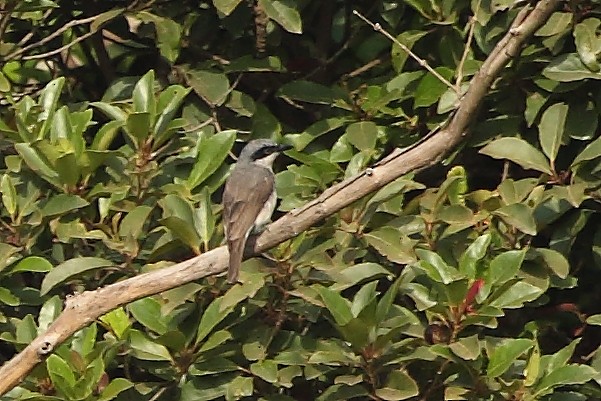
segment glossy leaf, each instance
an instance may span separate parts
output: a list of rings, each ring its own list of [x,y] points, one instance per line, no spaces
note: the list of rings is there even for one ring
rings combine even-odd
[[[289,32],[299,34],[302,32],[302,23],[299,12],[296,8],[296,3],[290,0],[258,0],[258,4],[263,8],[267,16],[276,22]]]
[[[563,103],[556,103],[547,109],[543,114],[540,123],[538,127],[539,131],[539,138],[542,149],[546,156],[554,163],[558,152],[561,145],[564,134],[567,115],[568,115],[569,106]]]
[[[215,172],[227,156],[235,140],[236,135],[234,131],[223,131],[208,138],[202,138],[198,146],[199,150],[196,162],[188,178],[187,183],[188,188],[193,189],[205,181],[211,174]]]
[[[516,203],[510,205],[504,206],[493,212],[495,215],[500,217],[504,222],[529,235],[536,235],[537,231],[536,225],[532,211],[529,207],[522,203]]]
[[[73,278],[77,275],[94,270],[106,267],[114,266],[114,263],[106,259],[94,257],[80,257],[76,258],[70,259],[58,265],[47,274],[42,282],[40,290],[42,295],[48,293],[53,288],[59,284]]]
[[[438,282],[445,284],[449,284],[454,281],[463,278],[457,269],[446,264],[442,258],[437,254],[431,251],[421,249],[417,249],[416,253],[420,260],[418,263],[421,268],[426,272],[429,277]]]
[[[548,161],[543,154],[531,145],[522,139],[506,137],[495,140],[480,150],[481,153],[497,159],[507,159],[512,161],[527,169],[533,169],[548,174],[553,174]]]
[[[473,278],[475,277],[478,262],[485,256],[491,241],[491,234],[485,234],[478,237],[466,250],[461,256],[459,260],[459,271],[468,277]]]
[[[357,122],[348,126],[346,130],[346,136],[348,141],[359,150],[364,151],[373,151],[376,144],[378,132],[376,124],[372,122]]]
[[[515,363],[516,359],[534,346],[532,340],[520,338],[521,339],[507,339],[493,350],[493,352],[489,357],[489,362],[487,368],[487,376],[490,378],[494,378],[503,374],[511,365]]]
[[[188,71],[189,80],[189,84],[198,95],[207,102],[212,105],[221,105],[226,99],[227,94],[230,88],[229,79],[223,74],[201,70]]]

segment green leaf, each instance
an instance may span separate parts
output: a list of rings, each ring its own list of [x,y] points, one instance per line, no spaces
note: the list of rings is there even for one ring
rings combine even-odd
[[[368,263],[361,263],[349,266],[341,272],[342,280],[333,286],[337,290],[341,290],[357,284],[363,281],[363,280],[372,279],[378,276],[386,275],[390,275],[389,271],[377,263],[366,262]]]
[[[39,116],[39,121],[43,121],[42,125],[38,134],[38,139],[45,138],[49,128],[52,124],[54,115],[56,110],[61,92],[65,81],[64,76],[50,81],[42,91],[39,99],[39,103],[42,109],[42,111]]]
[[[167,348],[159,343],[153,341],[140,331],[136,330],[131,330],[129,333],[129,344],[133,351],[134,356],[139,359],[153,361],[162,361],[164,360],[171,361],[172,358]]]
[[[265,286],[265,281],[261,275],[250,275],[243,284],[232,286],[223,296],[220,303],[220,310],[223,311],[229,310],[233,307],[239,304],[245,299],[254,297],[259,290]]]
[[[477,333],[469,337],[462,338],[450,344],[449,347],[454,354],[458,356],[464,360],[476,360],[480,355],[481,348]]]
[[[137,321],[154,332],[160,334],[165,334],[168,330],[168,324],[169,318],[161,314],[161,304],[154,298],[148,297],[135,301],[128,305],[128,310]]]
[[[0,70],[0,92],[8,92],[11,90],[11,86],[10,82],[7,78],[5,74],[3,74]]]
[[[76,195],[63,194],[59,194],[52,197],[44,206],[41,211],[43,216],[51,216],[62,215],[74,210],[80,209],[89,205],[89,202],[82,198]]]
[[[35,149],[28,144],[24,143],[15,144],[15,148],[28,167],[32,169],[36,173],[58,188],[61,188],[61,184],[58,173],[49,165],[48,161],[41,157]]]
[[[289,99],[312,103],[329,105],[334,103],[340,96],[332,89],[326,86],[314,82],[301,80],[295,80],[297,81],[292,81],[281,86],[277,93],[278,96],[285,99]]]
[[[545,394],[549,389],[560,386],[575,384],[582,384],[598,376],[598,372],[592,367],[585,365],[570,364],[568,365],[559,367],[543,377],[535,388],[535,397],[540,394]]]
[[[565,128],[569,107],[563,103],[556,103],[549,107],[543,114],[540,123],[538,127],[539,131],[539,138],[542,149],[546,156],[554,163],[564,135]]]
[[[590,140],[595,137],[599,119],[599,115],[593,102],[584,100],[576,103],[570,103],[566,123],[565,134],[571,138],[581,140]]]
[[[52,264],[45,259],[41,257],[37,256],[30,256],[23,259],[12,269],[11,268],[11,273],[26,271],[35,272],[48,272],[53,268]]]
[[[510,250],[502,253],[496,256],[491,262],[488,270],[487,271],[488,277],[486,281],[491,285],[495,284],[500,285],[516,277],[517,274],[521,266],[526,254],[526,250]]]
[[[97,401],[108,401],[112,400],[118,396],[122,392],[134,386],[134,383],[124,378],[116,378],[110,382],[104,389],[100,395]]]
[[[78,160],[77,156],[73,153],[67,153],[55,160],[55,168],[59,175],[60,180],[64,187],[68,188],[72,188],[76,186],[80,179],[81,175],[81,171],[78,164]]]
[[[529,235],[536,235],[537,232],[536,223],[533,216],[533,211],[526,205],[522,203],[515,203],[510,205],[504,206],[494,211],[493,214],[501,218],[506,223]]]
[[[189,247],[197,254],[200,254],[199,246],[201,242],[201,239],[198,233],[197,233],[193,224],[193,219],[187,220],[175,216],[171,216],[159,220],[159,223],[170,230],[172,234]]]
[[[22,258],[18,253],[21,249],[8,244],[0,242],[0,271],[20,259]]]
[[[275,383],[278,378],[278,367],[276,363],[272,360],[263,360],[254,363],[250,365],[250,370],[252,374],[260,378],[269,383]]]
[[[499,159],[508,159],[520,165],[525,169],[533,169],[551,175],[552,173],[549,163],[543,154],[527,142],[521,139],[512,137],[504,137],[493,141],[480,150],[480,153]]]
[[[385,387],[376,390],[376,396],[384,400],[404,400],[419,395],[419,387],[413,378],[406,372],[402,370],[394,370],[389,375]]]
[[[343,126],[347,120],[345,118],[333,117],[331,118],[322,119],[307,127],[301,134],[289,134],[285,136],[288,143],[292,144],[297,151],[301,151],[314,140],[323,135]]]
[[[119,226],[119,235],[125,238],[130,237],[134,239],[138,239],[143,232],[143,228],[146,221],[150,213],[153,209],[151,206],[138,206],[133,209],[124,217]]]
[[[227,16],[231,14],[231,12],[243,1],[241,0],[213,0],[213,4],[217,10]]]
[[[233,130],[219,132],[207,138],[202,137],[198,146],[199,149],[196,162],[187,180],[187,187],[192,190],[202,183],[221,166],[231,149],[236,137],[236,132]]]
[[[126,121],[126,127],[128,132],[133,138],[137,140],[136,143],[140,144],[143,141],[150,135],[151,119],[150,113],[146,112],[136,112],[128,115]]]
[[[6,288],[0,287],[0,302],[6,305],[16,307],[20,305],[20,300],[14,295]],[[30,339],[28,340],[34,339],[35,335]]]
[[[416,249],[415,251],[420,260],[418,264],[432,280],[445,284],[449,284],[465,277],[456,269],[446,264],[440,255],[432,251],[421,249]]]
[[[581,340],[581,338],[577,338],[568,345],[564,347],[555,353],[551,355],[545,355],[541,357],[541,366],[544,366],[546,373],[552,372],[561,367],[567,365],[570,360],[574,354],[574,352]]]
[[[114,19],[119,16],[123,15],[125,8],[116,8],[105,12],[98,14],[90,25],[90,31],[96,31],[99,29],[107,22]]]
[[[540,111],[548,99],[548,97],[543,95],[538,92],[534,92],[527,97],[526,102],[526,108],[524,111],[524,116],[526,120],[528,127],[532,126],[534,122]]]
[[[600,156],[601,156],[601,136],[586,146],[584,150],[578,154],[571,164],[570,168],[572,169],[580,163],[585,161],[592,160]]]
[[[100,317],[100,321],[101,321],[110,328],[112,332],[116,335],[118,339],[122,339],[124,335],[127,331],[131,325],[129,318],[122,307],[120,307]]]
[[[249,397],[253,395],[254,384],[254,379],[251,377],[238,376],[231,381],[227,387],[226,400],[236,400],[245,397]]]
[[[394,283],[387,291],[377,304],[375,321],[379,323],[386,319],[391,308],[394,303],[399,288],[402,280],[400,277]]]
[[[359,150],[364,151],[373,151],[376,144],[378,133],[378,127],[374,122],[367,121],[353,123],[346,128],[346,136],[348,141]]]
[[[338,326],[343,326],[349,323],[353,318],[349,302],[338,293],[322,286],[317,286],[317,289],[325,305],[332,315]]]
[[[404,45],[410,50],[416,42],[429,33],[425,30],[410,30],[401,33],[396,37],[397,41],[398,41]],[[406,61],[409,56],[407,52],[395,43],[394,42],[392,46],[391,51],[391,57],[393,66],[396,72],[401,72]]]
[[[495,292],[492,297],[488,297],[492,300],[489,305],[495,307],[513,309],[521,307],[526,302],[530,302],[536,299],[545,292],[546,288],[540,288],[531,284],[522,281],[511,285],[506,289],[503,290],[499,293]]]
[[[154,94],[154,70],[149,70],[145,75],[141,77],[134,87],[133,94],[133,109],[135,114],[142,113],[147,113],[150,121],[154,121],[156,112],[156,102]]]
[[[596,18],[588,18],[575,25],[573,33],[577,50],[581,60],[588,69],[593,72],[599,72],[601,67],[597,59],[601,50],[601,39],[597,33],[601,24],[600,20]]]
[[[160,16],[144,11],[139,11],[134,15],[144,22],[153,23],[155,27],[158,46],[161,55],[172,64],[175,62],[179,54],[182,30],[182,26],[172,19]]]
[[[158,220],[160,224],[166,227],[171,231],[173,235],[180,239],[183,243],[189,246],[195,253],[199,253],[199,248],[201,240],[194,224],[194,212],[190,203],[179,196],[174,194],[169,194],[158,202],[164,211],[165,218]]]
[[[187,72],[188,79],[188,83],[198,95],[212,106],[218,106],[224,103],[230,88],[230,84],[226,74],[217,73],[201,70],[193,70]]]
[[[448,87],[436,77],[430,73],[427,73],[420,81],[415,93],[414,108],[424,107],[428,107],[436,103],[446,91]],[[452,70],[446,67],[438,67],[434,69],[445,78],[448,79],[452,77],[454,73]]]
[[[101,111],[107,116],[111,118],[116,121],[124,123],[126,121],[128,114],[120,108],[110,104],[106,102],[94,102],[89,104],[97,108]]]
[[[95,136],[92,144],[90,149],[101,151],[107,150],[110,146],[114,139],[120,131],[123,126],[123,121],[110,121],[102,126]]]
[[[470,278],[475,278],[478,262],[485,257],[492,238],[491,234],[487,233],[478,237],[464,252],[459,259],[459,271]]]
[[[201,191],[197,209],[195,211],[195,223],[196,229],[205,245],[205,249],[208,250],[209,244],[215,230],[215,215],[212,208],[211,195],[208,187],[204,186]]]
[[[0,182],[0,191],[2,194],[2,203],[11,216],[15,216],[17,209],[17,196],[16,189],[11,178],[6,174],[4,174]]]
[[[586,319],[586,323],[592,325],[601,325],[601,314],[595,314],[597,315],[592,315],[590,316]]]
[[[207,351],[211,350],[232,339],[232,335],[229,331],[225,330],[219,330],[210,335],[200,348],[199,353],[207,352]]]
[[[159,96],[158,109],[160,113],[158,116],[154,129],[155,140],[153,144],[154,148],[161,146],[167,139],[166,135],[163,135],[179,109],[183,101],[192,89],[190,88],[185,88],[179,85],[172,85],[163,91]]]
[[[541,28],[538,29],[535,34],[537,36],[552,36],[561,33],[569,27],[572,22],[573,14],[568,12],[554,12]]]
[[[196,342],[197,344],[201,343],[222,320],[225,319],[234,308],[235,304],[223,309],[221,307],[222,297],[215,299],[208,305],[203,314],[199,325],[196,337]]]
[[[538,378],[540,373],[540,366],[541,354],[540,349],[538,343],[535,342],[534,346],[530,354],[524,373],[526,377],[525,376],[524,386],[528,387],[532,386]]]
[[[43,279],[40,290],[41,295],[45,295],[53,288],[59,284],[68,280],[79,274],[105,267],[109,267],[114,266],[114,263],[106,259],[94,257],[80,257],[76,258],[70,259],[60,264],[50,271]]]
[[[351,306],[351,312],[354,318],[358,317],[368,307],[376,306],[374,302],[377,294],[375,289],[378,283],[377,281],[372,281],[362,286],[360,290],[356,293],[353,299]]]
[[[565,279],[569,273],[569,263],[565,257],[559,252],[555,250],[546,248],[537,248],[532,250],[532,252],[542,258],[542,259],[550,270],[551,269],[559,278]]]
[[[394,227],[389,226],[385,226],[365,234],[364,237],[368,244],[373,247],[382,255],[386,257],[390,261],[401,264],[407,264],[415,261],[413,250],[414,243],[406,237],[401,235],[400,230]]]
[[[46,368],[53,384],[57,387],[57,389],[71,399],[74,399],[74,389],[76,382],[75,376],[71,368],[67,362],[59,356],[55,354],[51,354],[46,361]]]
[[[495,348],[489,358],[489,361],[487,369],[487,376],[490,378],[494,378],[503,374],[517,359],[519,357],[527,351],[534,345],[532,340],[528,339],[506,339],[503,343]]]
[[[297,9],[297,4],[292,0],[258,0],[258,4],[265,12],[268,17],[276,22],[289,32],[298,34],[302,33],[302,21],[299,13]]]
[[[591,71],[582,61],[577,53],[570,53],[568,54],[563,54],[552,60],[543,71],[543,75],[550,79],[560,82],[565,82],[578,81],[588,79],[601,79],[601,74]]]

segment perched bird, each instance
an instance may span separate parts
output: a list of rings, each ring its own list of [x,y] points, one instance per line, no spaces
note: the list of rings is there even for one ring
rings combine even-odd
[[[237,282],[246,243],[250,234],[260,232],[270,220],[276,205],[275,177],[272,168],[273,162],[280,152],[291,148],[291,146],[278,144],[268,139],[257,139],[249,142],[243,149],[232,172],[226,182],[223,194],[223,225],[229,253],[228,283],[233,283]]]

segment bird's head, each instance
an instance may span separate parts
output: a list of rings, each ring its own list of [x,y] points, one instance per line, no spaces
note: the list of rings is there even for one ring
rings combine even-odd
[[[253,163],[270,168],[278,154],[284,151],[292,148],[292,146],[280,144],[268,139],[257,139],[249,142],[243,149],[237,161],[245,163]]]

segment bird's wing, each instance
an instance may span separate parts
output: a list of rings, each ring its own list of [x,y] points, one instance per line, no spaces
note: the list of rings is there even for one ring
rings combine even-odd
[[[255,220],[272,193],[275,185],[273,173],[269,170],[260,166],[244,166],[244,171],[235,168],[226,182],[223,198],[223,219],[230,256],[230,264],[228,274],[228,281],[232,282],[236,281],[247,238],[254,225]]]

